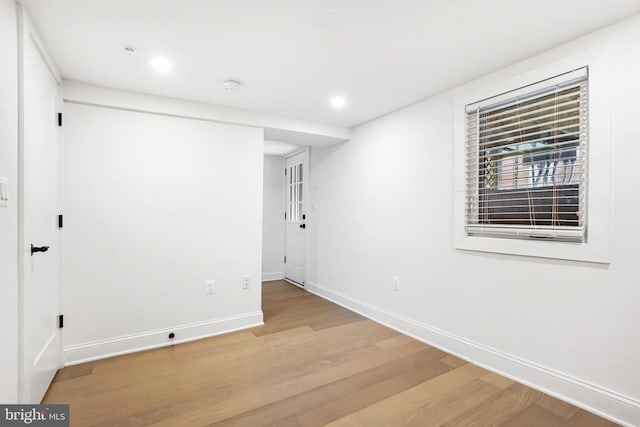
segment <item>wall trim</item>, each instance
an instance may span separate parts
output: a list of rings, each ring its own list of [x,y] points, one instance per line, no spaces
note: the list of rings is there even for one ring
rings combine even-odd
[[[263,315],[262,310],[239,315],[172,327],[112,338],[68,346],[64,346],[64,367],[116,356],[157,348],[178,344],[210,337],[253,327],[263,325]],[[170,341],[167,335],[173,331],[177,337]]]
[[[263,282],[268,281],[282,280],[284,277],[284,275],[282,271],[278,271],[274,272],[263,272],[262,275],[262,280]]]
[[[518,357],[483,345],[346,295],[309,281],[307,288],[309,292],[335,303],[381,324],[467,361],[550,395],[624,426],[640,426],[640,401],[634,399],[585,381],[536,364]]]

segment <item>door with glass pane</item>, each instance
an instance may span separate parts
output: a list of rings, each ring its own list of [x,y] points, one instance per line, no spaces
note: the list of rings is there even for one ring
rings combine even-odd
[[[306,276],[305,243],[306,220],[305,207],[306,188],[305,183],[307,173],[305,161],[306,157],[306,151],[287,158],[285,163],[286,201],[285,227],[286,231],[285,256],[285,278],[302,286],[305,286]]]

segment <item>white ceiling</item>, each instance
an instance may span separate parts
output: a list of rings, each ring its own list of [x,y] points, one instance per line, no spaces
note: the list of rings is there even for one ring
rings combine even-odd
[[[264,155],[280,156],[284,156],[293,152],[303,147],[300,146],[279,141],[265,140],[264,143]]]
[[[254,110],[331,125],[350,127],[523,59],[631,15],[640,12],[640,0],[254,0],[22,0],[49,48],[64,77],[115,88]],[[149,70],[148,61],[155,54],[163,54],[175,61],[175,71],[163,77]],[[316,15],[326,8],[340,11],[340,20],[329,27],[318,24]],[[220,82],[229,78],[241,81],[245,87],[235,93],[224,92]],[[331,94],[343,94],[348,104],[337,112],[328,105]],[[124,44],[135,45],[139,51],[133,55],[125,54]]]

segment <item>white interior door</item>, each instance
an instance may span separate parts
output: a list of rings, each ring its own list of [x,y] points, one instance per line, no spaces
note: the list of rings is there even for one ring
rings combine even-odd
[[[40,403],[53,377],[62,364],[62,345],[58,319],[61,303],[60,276],[61,262],[60,233],[58,222],[60,191],[60,148],[58,124],[58,114],[60,102],[58,83],[40,52],[23,17],[22,56],[22,99],[21,192],[22,207],[21,212],[21,259],[22,269],[21,292],[21,355],[20,398],[23,403]]]
[[[306,224],[305,204],[306,190],[306,178],[308,174],[306,160],[307,153],[303,152],[285,159],[286,202],[285,227],[286,232],[285,241],[285,278],[304,287],[306,280],[306,267],[305,252],[306,242],[305,238]]]

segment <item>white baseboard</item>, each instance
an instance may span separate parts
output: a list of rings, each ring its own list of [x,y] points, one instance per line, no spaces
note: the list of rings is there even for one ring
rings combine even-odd
[[[307,287],[308,291],[427,344],[533,388],[625,426],[640,426],[640,401],[634,399],[567,375],[474,342],[359,300],[310,282]]]
[[[277,271],[275,272],[263,272],[262,275],[262,281],[268,281],[281,280],[285,277],[282,271]]]
[[[108,339],[64,347],[64,356],[65,366],[69,366],[120,355],[201,339],[248,328],[263,325],[263,311],[258,311],[249,313],[190,324],[156,330]],[[167,335],[171,332],[175,333],[175,338],[170,340]]]

